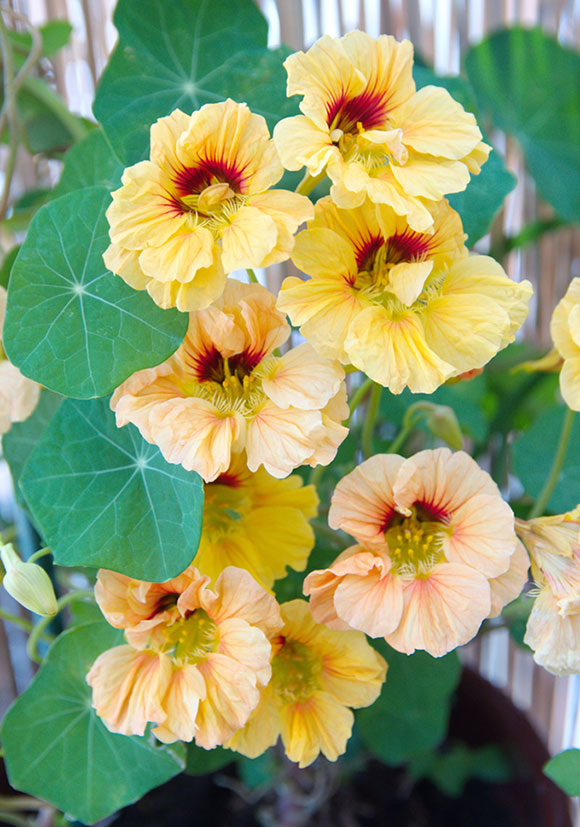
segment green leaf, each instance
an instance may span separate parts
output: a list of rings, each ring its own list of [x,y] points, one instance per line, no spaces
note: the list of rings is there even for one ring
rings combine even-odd
[[[206,750],[195,745],[192,741],[186,745],[186,762],[185,771],[187,774],[196,776],[208,774],[216,771],[228,765],[237,759],[239,755],[226,748],[218,747],[210,750]]]
[[[468,245],[471,247],[489,231],[493,219],[503,204],[505,197],[515,187],[516,179],[506,168],[502,156],[494,149],[478,176],[473,176],[465,191],[448,196],[449,203],[461,216],[464,229],[468,236]],[[472,112],[480,120],[473,90],[468,82],[462,77],[437,76],[430,69],[415,66],[413,73],[418,88],[428,85],[443,86],[466,110]],[[484,139],[489,142],[485,135]]]
[[[2,260],[2,263],[0,267],[0,285],[7,288],[11,271],[19,251],[21,245],[16,245],[7,252]]]
[[[8,432],[2,438],[2,450],[11,472],[17,501],[25,507],[25,502],[20,492],[19,481],[24,466],[43,433],[62,401],[62,397],[46,389],[43,389],[37,406],[31,416],[23,422],[14,423]]]
[[[379,758],[387,764],[395,766],[408,760],[415,755],[435,747],[445,737],[452,696],[459,680],[461,669],[459,659],[454,652],[436,660],[424,652],[417,652],[410,656],[395,651],[383,641],[371,641],[388,662],[387,680],[377,701],[372,706],[357,713],[359,732],[364,743]]]
[[[105,269],[101,256],[108,245],[108,224],[104,214],[111,197],[104,188],[94,187],[67,194],[40,209],[34,219],[11,273],[3,341],[8,358],[27,376],[59,393],[80,398],[101,396],[110,392],[135,371],[158,364],[166,359],[177,349],[186,332],[188,317],[175,310],[164,311],[157,307],[145,292],[135,290]]]
[[[510,780],[513,773],[508,759],[497,745],[489,744],[475,749],[463,743],[456,743],[441,754],[435,753],[419,756],[412,760],[408,771],[416,779],[427,778],[433,783],[447,796],[458,797],[462,794],[466,784],[470,779],[474,778],[493,783],[504,783]]]
[[[166,462],[157,447],[146,442],[132,424],[118,429],[107,400],[84,401],[64,400],[29,459],[21,476],[21,488],[33,516],[54,556],[55,562],[60,565],[105,567],[140,579],[157,582],[164,581],[182,572],[192,561],[198,548],[203,510],[203,485],[198,474]]]
[[[268,25],[252,0],[222,0],[218,9],[208,0],[174,0],[169,4],[148,0],[119,0],[113,20],[119,32],[119,41],[102,76],[94,103],[94,113],[103,126],[120,158],[128,165],[142,159],[148,151],[150,124],[178,107],[188,113],[207,103],[219,101],[229,96],[237,98],[239,89],[247,92],[247,103],[260,112],[260,88],[254,90],[252,77],[257,72],[253,62],[265,59],[263,55],[239,54],[266,47]],[[281,88],[281,99],[285,99],[285,83]]]
[[[172,751],[157,746],[147,737],[129,737],[110,733],[91,706],[91,692],[85,677],[93,662],[102,651],[122,642],[121,633],[101,621],[73,628],[62,634],[50,649],[45,663],[29,687],[11,707],[5,717],[2,728],[2,741],[7,771],[12,786],[25,793],[45,799],[64,812],[86,824],[92,824],[140,798],[148,791],[178,774],[184,768]]]
[[[580,796],[580,749],[568,749],[556,755],[547,762],[543,769],[544,774],[560,787],[568,796]]]
[[[102,130],[96,128],[86,136],[83,140],[72,146],[65,156],[63,169],[61,177],[51,197],[56,198],[69,192],[87,187],[100,185],[111,191],[119,187],[123,170],[123,166],[113,152]]]
[[[552,406],[538,417],[529,430],[516,440],[513,446],[514,468],[527,493],[535,499],[539,496],[549,474],[556,451],[566,410],[564,406]],[[580,417],[576,417],[572,428],[572,432],[562,469],[552,496],[548,504],[548,510],[554,513],[562,513],[571,509],[580,503]]]
[[[518,27],[495,33],[469,51],[465,59],[466,70],[477,97],[481,111],[489,117],[495,126],[516,137],[522,147],[530,173],[534,178],[540,193],[562,216],[571,221],[580,221],[580,55],[564,47],[538,28],[529,30]]]
[[[42,40],[42,56],[49,57],[53,55],[66,45],[70,38],[72,31],[72,26],[67,20],[51,20],[39,28],[39,32]],[[32,48],[32,37],[29,32],[18,32],[14,30],[9,30],[8,35],[13,46],[15,53],[14,57],[16,67],[20,67],[24,62],[28,54]]]

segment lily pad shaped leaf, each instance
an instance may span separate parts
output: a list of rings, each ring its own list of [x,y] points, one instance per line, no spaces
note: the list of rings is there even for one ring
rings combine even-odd
[[[13,787],[25,793],[47,800],[74,820],[91,825],[140,798],[148,791],[164,783],[182,771],[184,766],[174,751],[159,746],[149,737],[126,736],[110,733],[91,706],[91,691],[85,676],[97,656],[104,650],[122,643],[122,634],[101,621],[75,627],[63,633],[52,646],[45,662],[32,683],[7,712],[2,725],[2,742],[8,777]]]
[[[57,564],[69,566],[105,567],[142,580],[160,582],[178,575],[192,562],[199,544],[203,509],[203,486],[200,476],[177,465],[168,464],[157,447],[146,442],[132,424],[118,429],[107,400],[79,401],[68,399],[62,403],[23,470],[20,485],[32,516]]]
[[[38,210],[11,271],[6,315],[3,332],[3,344],[9,358],[23,374],[58,393],[78,398],[92,398],[108,394],[135,371],[159,364],[169,357],[183,341],[189,317],[174,310],[161,310],[145,292],[135,290],[105,268],[102,256],[109,243],[108,228],[105,212],[110,202],[110,193],[103,187],[90,187],[61,196]]]

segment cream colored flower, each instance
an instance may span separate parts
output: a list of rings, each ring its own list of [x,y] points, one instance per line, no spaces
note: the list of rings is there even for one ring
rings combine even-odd
[[[564,297],[557,305],[552,316],[550,328],[552,338],[558,352],[563,359],[563,363],[560,373],[560,389],[565,402],[571,410],[580,411],[580,278],[574,278],[571,282]]]
[[[273,295],[260,285],[247,285],[230,279],[221,298],[208,309],[191,314],[188,333],[183,344],[171,358],[159,366],[136,373],[114,392],[110,402],[120,427],[132,421],[147,441],[157,444],[167,460],[199,473],[207,483],[213,481],[229,469],[233,456],[245,450],[249,470],[256,471],[261,464],[271,476],[284,477],[299,465],[329,464],[348,431],[339,423],[348,416],[343,371],[339,364],[320,356],[307,344],[299,345],[279,357],[272,352],[289,337],[289,328],[282,315],[275,308]]]
[[[251,113],[246,105],[228,100],[222,103],[208,104],[189,116],[177,109],[151,126],[151,160],[140,162],[124,171],[121,188],[113,192],[113,202],[107,212],[110,228],[111,245],[104,255],[106,266],[136,289],[146,289],[157,304],[165,308],[175,306],[184,312],[206,307],[222,293],[227,273],[239,268],[263,267],[289,258],[297,227],[312,214],[312,206],[308,198],[283,190],[270,190],[281,177],[283,170],[263,117]]]
[[[408,654],[422,648],[437,658],[474,638],[482,621],[493,612],[492,593],[497,606],[503,591],[491,582],[508,573],[516,547],[513,512],[502,499],[495,483],[466,453],[440,449],[423,451],[406,460],[396,455],[377,455],[364,462],[339,483],[332,498],[329,525],[353,535],[360,545],[346,550],[328,569],[310,573],[304,582],[304,593],[311,596],[313,618],[334,628],[354,627],[374,637],[383,636],[392,647]],[[511,600],[512,586],[503,584],[505,600]]]
[[[324,35],[306,53],[297,52],[284,61],[288,76],[287,95],[303,95],[300,107],[302,114],[281,121],[274,129],[274,140],[284,166],[293,171],[305,166],[312,177],[326,171],[333,182],[331,197],[340,208],[352,208],[362,205],[366,195],[375,203],[389,204],[398,215],[406,216],[411,228],[422,233],[430,228],[433,220],[428,205],[438,201],[446,194],[465,190],[471,174],[478,174],[491,149],[483,143],[474,116],[463,109],[443,88],[428,86],[417,92],[412,76],[413,48],[409,41],[398,42],[391,36],[381,35],[377,40],[360,31],[353,31],[338,39]]]
[[[353,210],[340,210],[328,197],[317,202],[314,220],[298,235],[292,259],[311,279],[286,278],[276,303],[322,355],[350,363],[396,394],[408,386],[413,392],[430,393],[450,378],[481,368],[512,340],[526,317],[532,290],[529,282],[516,283],[510,280],[497,262],[487,256],[468,256],[460,216],[443,200],[432,208],[433,232],[416,232],[389,207],[368,202]]]
[[[104,652],[97,658],[86,679],[93,690],[93,707],[112,732],[143,735],[148,723],[155,723],[153,733],[164,742],[195,740],[199,746],[210,749],[223,743],[245,724],[260,698],[259,687],[266,685],[271,677],[269,638],[276,634],[282,624],[277,603],[246,571],[232,567],[225,569],[211,590],[208,578],[191,567],[179,577],[162,584],[148,583],[106,571],[99,572],[96,596],[104,615],[114,627],[124,629],[127,643]]]
[[[41,387],[37,383],[21,374],[19,370],[7,359],[0,341],[0,434],[7,433],[14,422],[21,422],[25,420],[31,415],[39,401]],[[4,287],[0,286],[0,332],[3,328],[7,299],[7,293]]]
[[[245,727],[237,732],[227,746],[249,757],[256,757],[275,744],[281,734],[287,757],[302,768],[311,764],[321,752],[329,761],[334,761],[344,752],[351,733],[354,719],[351,709],[369,706],[377,699],[386,675],[387,663],[367,642],[361,632],[329,630],[313,621],[306,601],[294,600],[280,606],[284,624],[279,636],[273,639],[272,679],[262,693],[260,702]]]

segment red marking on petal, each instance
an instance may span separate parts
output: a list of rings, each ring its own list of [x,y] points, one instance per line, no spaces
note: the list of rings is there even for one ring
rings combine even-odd
[[[245,172],[247,164],[241,166],[235,161],[230,161],[223,158],[208,157],[200,160],[193,166],[184,166],[174,172],[173,182],[177,192],[180,197],[201,193],[207,187],[215,183],[227,182],[234,191],[239,192],[246,179]]]
[[[221,384],[226,378],[225,359],[221,352],[213,345],[201,351],[193,352],[186,352],[184,358],[194,377],[199,382],[212,381]],[[265,354],[261,351],[251,349],[228,357],[227,361],[230,375],[235,375],[241,381],[261,362]]]
[[[404,262],[410,262],[420,260],[430,251],[434,236],[415,232],[407,227],[404,232],[400,234],[395,234],[386,239],[385,244],[387,261],[394,264]]]
[[[417,512],[417,514],[422,521],[437,522],[441,522],[445,523],[449,521],[449,513],[442,507],[432,502],[422,501],[416,501],[413,505]]]
[[[355,255],[358,271],[371,270],[377,253],[384,244],[384,238],[381,236],[369,236],[358,244],[356,248]]]
[[[359,122],[364,130],[387,127],[388,103],[388,95],[372,86],[353,98],[349,98],[347,92],[342,90],[340,94],[330,100],[327,104],[327,123],[331,129],[340,129],[344,132],[356,132]]]

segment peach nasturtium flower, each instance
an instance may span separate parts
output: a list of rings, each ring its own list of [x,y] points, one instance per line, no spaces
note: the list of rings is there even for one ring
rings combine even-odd
[[[113,201],[107,212],[110,228],[111,244],[104,256],[106,266],[136,289],[146,289],[157,304],[164,308],[175,306],[184,311],[205,308],[222,293],[227,273],[239,268],[263,267],[287,259],[293,245],[293,235],[300,224],[312,215],[312,205],[306,197],[287,191],[271,189],[282,176],[283,170],[264,118],[251,112],[246,105],[228,101],[206,105],[189,116],[177,109],[151,126],[151,147],[150,160],[140,162],[124,171],[121,188],[113,192]]]
[[[569,513],[532,519],[528,521],[516,520],[516,530],[526,547],[531,559],[533,577],[539,590],[528,620],[524,641],[534,652],[534,660],[553,674],[565,674],[580,673],[580,505]]]
[[[552,316],[550,330],[556,349],[564,361],[560,372],[560,387],[563,398],[568,407],[576,411],[580,411],[580,278],[574,278],[571,282],[564,297],[557,305]]]
[[[297,237],[292,261],[311,277],[307,282],[293,277],[284,280],[277,304],[321,354],[351,364],[394,393],[399,393],[407,386],[414,392],[430,393],[450,378],[482,367],[512,340],[526,317],[532,289],[529,282],[514,283],[495,260],[486,256],[468,256],[460,216],[443,200],[432,208],[433,233],[417,233],[388,206],[366,203],[353,210],[339,210],[329,197],[317,202],[314,220]]]
[[[304,593],[310,595],[313,618],[332,627],[360,629],[372,637],[384,637],[393,648],[408,654],[422,648],[437,658],[474,638],[482,621],[497,609],[497,599],[512,600],[523,586],[526,576],[520,569],[519,589],[515,590],[509,582],[503,591],[493,581],[506,576],[511,579],[510,565],[516,548],[513,513],[489,475],[466,453],[442,449],[422,451],[408,459],[386,454],[373,456],[340,481],[333,496],[329,516],[329,525],[353,535],[360,545],[346,549],[328,569],[311,572],[305,580]]]
[[[31,415],[39,401],[41,388],[39,384],[26,377],[7,359],[0,340],[0,435],[8,432],[14,422],[23,422]],[[0,332],[3,328],[7,299],[6,288],[0,286]]]
[[[262,691],[260,703],[252,714],[246,726],[235,734],[226,746],[249,757],[255,757],[277,742],[280,735],[288,758],[302,768],[311,764],[321,752],[329,761],[334,761],[344,752],[351,733],[354,719],[351,709],[369,706],[378,698],[386,675],[387,663],[369,644],[361,632],[331,630],[315,622],[305,601],[293,600],[280,606],[284,625],[278,636],[273,638],[272,679]]]
[[[100,570],[95,592],[100,608],[111,625],[125,630],[126,644],[107,650],[98,657],[86,678],[93,690],[93,706],[110,731],[126,734],[143,734],[148,723],[156,724],[153,732],[162,742],[192,741],[207,749],[222,744],[244,725],[260,698],[259,687],[267,685],[271,675],[269,638],[278,632],[282,624],[278,604],[246,571],[231,566],[224,570],[213,588],[209,588],[209,578],[192,566],[178,577],[161,584],[140,581],[109,571]]]
[[[248,470],[245,455],[236,455],[227,471],[204,487],[203,531],[195,560],[196,567],[214,581],[226,566],[233,565],[245,569],[265,588],[271,588],[275,580],[285,577],[287,566],[302,572],[315,542],[314,533],[308,521],[317,514],[318,497],[314,485],[304,485],[300,476],[292,475],[283,480],[272,478],[262,467],[253,473]]]
[[[412,75],[413,47],[409,40],[398,42],[391,36],[381,35],[377,40],[360,31],[353,31],[338,39],[324,35],[306,53],[297,52],[284,61],[288,76],[287,95],[303,95],[300,107],[302,114],[282,120],[275,126],[274,139],[284,167],[296,171],[304,166],[313,178],[326,171],[333,182],[330,195],[339,207],[350,208],[361,205],[367,195],[372,202],[390,204],[397,214],[407,216],[410,226],[417,231],[426,231],[432,224],[432,216],[426,206],[447,194],[464,190],[470,179],[470,173],[478,174],[491,149],[481,141],[482,136],[474,118],[444,88],[427,86],[417,92]]]
[[[233,456],[245,450],[249,469],[255,472],[261,464],[274,477],[285,477],[299,465],[329,464],[349,431],[339,423],[348,416],[343,369],[339,364],[318,355],[310,345],[302,344],[277,357],[272,352],[288,338],[290,330],[282,314],[275,310],[275,297],[260,285],[243,283],[229,279],[222,297],[209,308],[191,314],[188,333],[183,344],[170,359],[157,367],[136,372],[114,392],[110,402],[120,427],[132,421],[147,441],[157,444],[168,462],[180,463],[188,470],[195,470],[209,483],[228,471]]]

